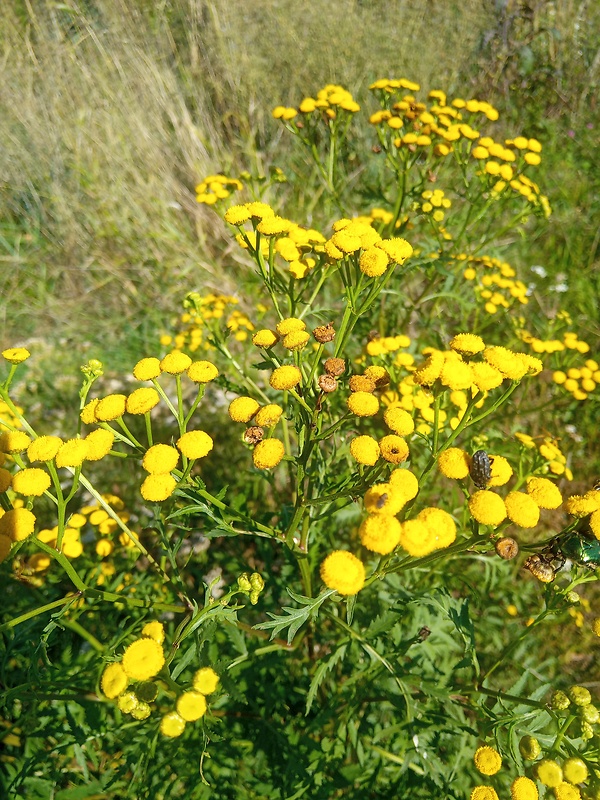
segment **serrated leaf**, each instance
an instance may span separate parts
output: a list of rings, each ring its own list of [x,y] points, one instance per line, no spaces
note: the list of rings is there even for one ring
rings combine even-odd
[[[343,644],[331,655],[329,659],[320,663],[311,682],[307,696],[305,715],[308,715],[309,712],[319,687],[324,679],[327,673],[333,669],[339,661],[345,657],[347,645]]]
[[[304,606],[304,608],[282,607],[283,615],[277,615],[267,612],[271,620],[255,625],[254,628],[260,630],[271,630],[270,640],[288,628],[288,634],[287,641],[290,645],[294,637],[302,625],[308,621],[311,617],[315,616],[322,603],[333,594],[335,590],[328,590],[320,595],[316,598],[309,598],[301,595],[297,595],[288,588],[287,592],[294,600]]]

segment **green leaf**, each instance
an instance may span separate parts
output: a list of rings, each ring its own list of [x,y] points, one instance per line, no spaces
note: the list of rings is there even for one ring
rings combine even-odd
[[[311,682],[307,696],[305,715],[308,715],[313,702],[319,687],[324,679],[327,673],[331,671],[339,661],[345,657],[348,643],[344,643],[331,655],[329,659],[320,663]]]
[[[287,644],[291,644],[293,638],[302,625],[317,614],[318,609],[324,601],[335,593],[335,590],[329,590],[323,593],[316,598],[309,598],[301,595],[297,595],[288,588],[287,592],[294,600],[304,606],[303,608],[283,607],[284,615],[277,615],[267,612],[272,619],[254,626],[255,629],[262,630],[271,630],[271,639],[288,628]]]

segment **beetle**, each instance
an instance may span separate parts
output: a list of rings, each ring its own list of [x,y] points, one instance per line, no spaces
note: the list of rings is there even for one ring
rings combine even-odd
[[[567,532],[562,532],[542,551],[527,558],[524,565],[538,580],[547,583],[552,582],[557,573],[564,565],[567,558],[580,566],[586,566],[594,569],[600,567],[600,541],[588,535],[585,530],[572,530]]]
[[[478,489],[485,489],[491,479],[491,467],[493,463],[493,458],[491,458],[485,450],[481,449],[472,454],[469,472],[471,477]]]

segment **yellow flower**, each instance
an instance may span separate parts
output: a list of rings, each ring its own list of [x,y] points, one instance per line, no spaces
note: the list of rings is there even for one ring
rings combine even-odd
[[[183,434],[178,440],[176,444],[181,453],[187,458],[191,459],[204,458],[213,448],[213,440],[210,435],[203,431],[197,430],[195,431],[189,431]]]
[[[98,421],[96,417],[95,411],[97,406],[100,401],[99,398],[95,398],[86,404],[81,411],[80,416],[81,419],[84,424],[89,425],[94,423]]]
[[[235,399],[230,403],[228,411],[230,417],[233,421],[246,423],[249,422],[259,409],[260,405],[257,401],[252,398],[246,396],[242,396]]]
[[[264,236],[276,236],[289,231],[293,227],[293,223],[289,220],[276,215],[272,215],[261,220],[255,228]]]
[[[282,345],[287,349],[294,351],[298,351],[304,348],[310,339],[310,334],[306,331],[299,331],[293,331],[285,335],[282,340]]]
[[[105,457],[110,451],[114,442],[114,435],[112,432],[102,428],[93,431],[86,436],[84,440],[88,447],[88,451],[86,456],[86,460],[93,461],[98,461]]]
[[[585,782],[588,777],[588,770],[586,764],[581,758],[572,757],[565,760],[562,766],[564,779],[569,783],[574,784],[579,784]]]
[[[145,414],[153,408],[159,403],[160,397],[157,391],[153,388],[142,387],[132,392],[126,399],[126,411],[131,414],[138,415]]]
[[[399,512],[409,499],[404,494],[389,483],[381,483],[373,486],[364,494],[364,505],[366,510],[371,514],[395,515]]]
[[[196,671],[193,677],[193,686],[195,690],[205,695],[213,693],[217,688],[219,684],[219,676],[211,667],[205,667]]]
[[[383,250],[393,262],[402,265],[406,259],[413,254],[413,248],[404,238],[393,238],[389,239],[384,239],[374,245]]]
[[[381,554],[387,554],[393,551],[400,541],[401,529],[401,524],[395,517],[388,514],[372,514],[365,519],[360,526],[359,531],[359,536],[364,547],[374,552]]]
[[[524,776],[520,776],[515,779],[511,785],[510,791],[512,800],[538,800],[539,796],[537,787],[534,781]]]
[[[28,468],[20,471],[15,474],[12,479],[12,487],[15,492],[28,496],[40,496],[50,487],[51,481],[50,476],[44,470],[37,468]]]
[[[535,768],[537,777],[540,782],[547,787],[554,788],[560,785],[563,781],[563,775],[561,767],[555,760],[545,759],[536,764]]]
[[[152,474],[165,474],[170,472],[176,467],[179,460],[179,453],[174,447],[164,444],[157,444],[149,448],[145,454],[142,463],[143,468],[148,472]]]
[[[449,478],[460,480],[468,477],[470,466],[470,459],[467,453],[463,450],[459,448],[451,447],[441,453],[438,457],[438,467],[443,475]]]
[[[353,595],[359,592],[363,587],[365,579],[365,568],[361,561],[350,552],[338,550],[331,553],[325,558],[320,567],[320,574],[323,581],[329,589],[333,589],[343,595]]]
[[[254,201],[246,204],[246,208],[252,217],[258,219],[262,219],[268,216],[273,216],[275,211],[266,203],[258,201]]]
[[[215,379],[219,374],[216,366],[210,362],[205,360],[192,362],[187,369],[187,375],[194,383],[205,384]]]
[[[581,793],[578,787],[565,782],[564,782],[554,787],[554,793],[556,800],[581,800]]]
[[[12,474],[7,470],[3,468],[0,468],[0,493],[6,492],[11,485],[12,481]]]
[[[570,497],[565,501],[564,506],[567,513],[578,518],[582,518],[591,514],[600,508],[600,491],[591,490],[582,496],[578,495],[574,495]]]
[[[482,774],[488,776],[496,774],[500,769],[502,765],[502,758],[495,748],[488,746],[484,746],[478,748],[474,755],[474,763],[477,770]]]
[[[388,481],[395,490],[401,492],[407,501],[413,499],[419,492],[418,480],[414,474],[406,469],[398,468],[393,470]]]
[[[272,388],[278,390],[289,390],[296,386],[302,380],[302,375],[298,367],[291,365],[276,367],[271,376],[269,382]]]
[[[196,691],[186,691],[178,698],[176,706],[177,712],[186,722],[190,722],[198,720],[206,713],[207,705],[204,695]]]
[[[501,385],[504,379],[503,374],[497,368],[486,362],[478,362],[470,364],[472,373],[474,385],[481,391],[489,391]]]
[[[252,341],[255,346],[263,348],[269,348],[273,346],[278,342],[279,338],[277,333],[269,329],[262,329],[253,334]]]
[[[362,391],[357,391],[350,395],[347,401],[347,406],[350,411],[358,416],[365,417],[377,414],[379,407],[379,400],[373,394]]]
[[[160,473],[156,474],[150,474],[143,482],[140,488],[141,495],[146,500],[150,502],[161,502],[170,497],[176,487],[176,480],[169,474]]]
[[[482,524],[489,525],[496,527],[506,518],[506,507],[502,498],[493,492],[486,490],[479,490],[472,495],[468,502],[469,510],[474,519]]]
[[[192,363],[192,359],[186,354],[177,350],[175,350],[163,357],[163,358],[160,362],[160,371],[175,375],[180,374],[187,370]]]
[[[2,351],[2,355],[6,361],[14,365],[21,363],[31,356],[30,352],[25,348],[10,348]]]
[[[258,426],[265,427],[274,427],[278,422],[283,412],[282,407],[276,404],[269,404],[259,409],[259,410],[256,414],[255,422]]]
[[[306,330],[306,324],[302,319],[290,317],[292,318],[287,318],[277,323],[276,328],[277,332],[281,337],[293,332],[302,331]]]
[[[171,738],[175,738],[181,735],[185,729],[186,723],[177,712],[171,712],[163,716],[160,725],[160,732],[165,736]]]
[[[144,625],[141,632],[142,636],[151,638],[160,645],[163,643],[165,637],[164,626],[159,620],[153,620]]]
[[[354,375],[350,377],[349,383],[349,387],[352,392],[361,392],[359,391],[373,393],[376,387],[375,381],[365,375]]]
[[[484,786],[476,786],[472,791],[470,796],[470,800],[499,800],[496,791],[492,787]]]
[[[384,421],[389,428],[396,434],[400,436],[407,436],[414,432],[414,421],[411,415],[406,411],[400,407],[396,406],[389,406],[384,413]]]
[[[459,360],[447,359],[444,364],[439,376],[443,385],[447,386],[454,391],[458,390],[462,390],[470,388],[473,382],[473,373],[470,365]]]
[[[238,226],[251,219],[251,214],[245,205],[233,205],[225,212],[224,217],[225,221],[232,225]]]
[[[417,520],[424,522],[435,536],[436,541],[435,546],[436,549],[447,547],[455,541],[456,537],[456,525],[451,515],[442,509],[434,507],[429,507],[422,510],[417,516]]]
[[[59,436],[41,436],[33,441],[27,448],[27,455],[30,462],[41,461],[50,461],[55,457],[60,447],[63,443]]]
[[[117,706],[123,713],[130,714],[136,709],[139,704],[139,699],[134,691],[128,691],[118,696],[117,701]]]
[[[380,439],[379,443],[382,457],[390,463],[397,464],[406,461],[409,455],[409,449],[405,440],[401,437],[394,434],[390,434]]]
[[[359,260],[359,267],[362,273],[370,277],[378,277],[385,273],[389,264],[389,259],[387,254],[382,250],[376,246],[372,246],[363,251]]]
[[[151,712],[151,709],[148,703],[141,701],[139,701],[135,707],[130,712],[132,717],[137,720],[143,720],[149,717]]]
[[[527,479],[527,492],[540,508],[549,509],[557,509],[562,503],[562,497],[559,489],[553,482],[546,478],[534,476]]]
[[[126,675],[133,680],[147,680],[158,674],[162,668],[165,660],[162,648],[160,644],[152,638],[147,637],[136,640],[126,648],[122,660],[122,667]]]
[[[278,465],[282,459],[285,453],[284,443],[279,440],[271,438],[258,443],[252,453],[254,465],[259,469],[271,469]]]
[[[380,448],[378,442],[372,437],[364,434],[353,439],[350,444],[350,451],[352,456],[358,463],[373,466],[377,461],[380,455]]]
[[[154,357],[148,357],[140,360],[133,368],[133,374],[136,379],[143,381],[151,380],[158,377],[161,372],[160,363],[161,363],[159,359]]]
[[[0,438],[0,451],[6,453],[18,453],[26,450],[32,442],[31,438],[25,433],[21,431],[5,431]]]
[[[79,467],[87,457],[89,449],[88,443],[83,439],[72,439],[62,444],[55,457],[55,463],[57,467]]]
[[[592,532],[596,538],[600,540],[600,509],[599,509],[591,513],[589,520],[589,525]]]
[[[96,421],[109,421],[114,420],[120,417],[124,414],[126,409],[127,397],[122,394],[111,394],[99,400],[94,409],[95,417]]]
[[[120,662],[115,662],[108,665],[103,672],[101,679],[101,689],[105,696],[110,699],[114,699],[124,691],[128,684],[128,677],[123,668]]]
[[[527,364],[514,353],[506,348],[497,346],[487,346],[483,352],[483,356],[487,363],[499,370],[504,376],[512,380],[521,380],[528,370]]]
[[[510,479],[514,471],[505,457],[496,455],[490,458],[491,464],[491,477],[488,483],[489,487],[501,486],[506,484]]]
[[[413,380],[420,385],[430,386],[438,379],[440,375],[445,362],[444,356],[442,352],[435,350],[430,353],[426,361],[413,372]]]
[[[13,541],[21,541],[27,538],[34,531],[36,518],[32,512],[25,508],[21,507],[7,511],[0,519],[0,535],[7,536]]]
[[[436,540],[436,532],[423,520],[419,518],[408,520],[401,524],[400,544],[404,550],[414,557],[419,557],[424,556],[434,551],[437,547]]]

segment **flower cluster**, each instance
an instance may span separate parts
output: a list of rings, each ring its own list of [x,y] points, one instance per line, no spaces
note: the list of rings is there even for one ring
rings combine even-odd
[[[360,106],[353,98],[350,92],[340,85],[329,84],[319,90],[316,97],[306,97],[302,100],[297,109],[292,107],[277,106],[273,109],[272,116],[285,122],[291,121],[300,113],[307,122],[311,117],[315,119],[334,120],[340,112],[356,113],[360,110]]]
[[[166,347],[170,346],[193,353],[199,349],[214,350],[214,345],[208,340],[214,325],[223,320],[226,327],[236,341],[245,342],[254,329],[254,325],[246,313],[235,306],[239,305],[239,300],[232,296],[212,293],[202,296],[197,293],[192,293],[188,296],[186,304],[188,308],[179,318],[179,330],[174,334],[163,334],[160,338],[160,344]],[[266,310],[260,303],[257,307],[258,312]]]
[[[242,183],[237,178],[227,178],[224,174],[208,175],[195,187],[196,195],[196,199],[198,203],[208,205],[214,205],[220,200],[224,200],[234,191],[239,191],[243,189]]]
[[[413,248],[404,238],[383,239],[369,221],[353,219],[342,219],[333,224],[334,233],[330,239],[325,242],[324,249],[331,262],[340,262],[352,256],[358,259],[358,267],[362,274],[373,278],[382,276],[392,264],[402,265],[413,253]]]
[[[494,314],[501,308],[510,309],[516,302],[526,306],[529,302],[527,285],[516,278],[516,272],[508,263],[486,255],[478,257],[470,256],[464,253],[459,253],[452,258],[463,270],[463,277],[469,282],[473,283],[475,297],[483,301],[484,307],[487,313]]]

